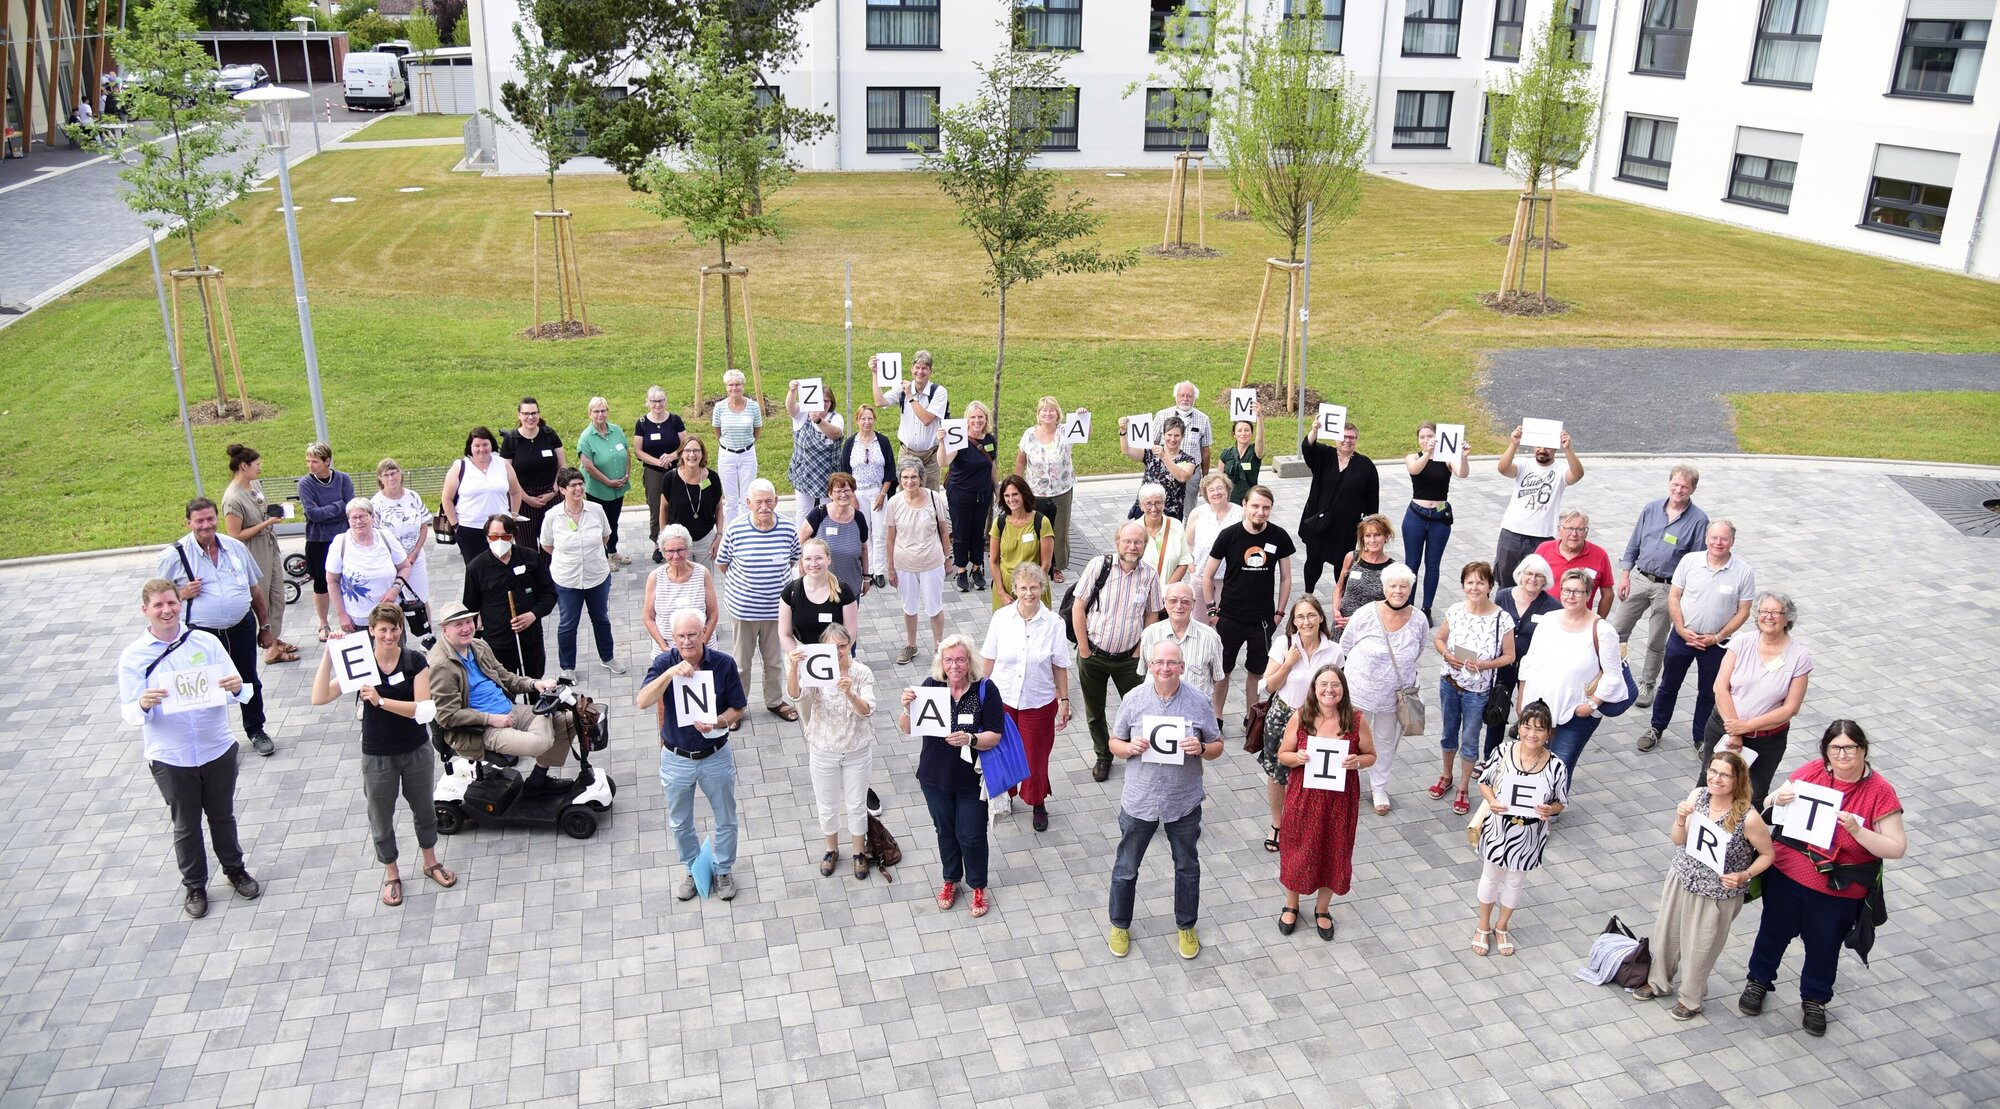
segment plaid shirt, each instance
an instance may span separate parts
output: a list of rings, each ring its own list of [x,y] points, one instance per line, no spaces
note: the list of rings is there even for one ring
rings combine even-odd
[[[793,431],[793,450],[787,473],[788,478],[795,490],[817,497],[824,497],[828,478],[835,470],[841,451],[841,439],[828,439],[820,427],[805,419]],[[838,424],[838,416],[832,418]]]

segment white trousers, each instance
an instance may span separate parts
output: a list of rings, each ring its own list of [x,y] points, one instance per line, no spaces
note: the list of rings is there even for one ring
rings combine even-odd
[[[1510,911],[1517,908],[1529,872],[1505,868],[1487,860],[1484,864],[1478,887],[1477,898],[1480,904],[1485,905],[1497,902]]]
[[[1376,754],[1376,761],[1368,772],[1372,792],[1386,794],[1390,776],[1400,739],[1400,726],[1393,707],[1387,710],[1371,712],[1357,709],[1357,714],[1366,720]]]
[[[874,506],[874,492],[863,492],[857,498],[859,508],[867,522],[869,530],[868,548],[869,552],[868,564],[872,573],[882,573],[886,564],[885,541],[886,536],[879,518],[878,511]]]
[[[718,470],[721,478],[723,493],[722,511],[725,524],[745,510],[744,500],[749,483],[756,478],[758,467],[757,451],[754,446],[747,451],[736,453],[718,448],[719,454]]]
[[[813,747],[809,751],[809,771],[823,836],[838,835],[843,814],[848,833],[856,837],[865,836],[867,828],[866,798],[873,760],[873,750],[871,746],[849,754],[834,754]]]

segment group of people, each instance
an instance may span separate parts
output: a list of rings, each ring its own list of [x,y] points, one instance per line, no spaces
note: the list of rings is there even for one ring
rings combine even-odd
[[[548,686],[541,622],[558,612],[558,670],[574,677],[576,628],[587,609],[603,666],[623,675],[610,627],[609,578],[621,566],[617,526],[637,454],[655,565],[642,590],[642,623],[655,648],[634,703],[658,717],[661,783],[683,872],[676,896],[695,897],[696,791],[709,798],[717,895],[736,896],[736,764],[729,745],[746,713],[755,660],[766,710],[803,730],[823,844],[819,873],[871,873],[865,839],[879,697],[898,696],[897,731],[921,736],[916,776],[937,831],[944,910],[965,897],[975,918],[990,912],[989,815],[1016,795],[1047,830],[1055,743],[1080,693],[1097,782],[1125,763],[1108,913],[1110,951],[1128,954],[1139,862],[1162,827],[1174,857],[1178,953],[1197,956],[1203,764],[1222,757],[1226,708],[1242,661],[1242,731],[1267,781],[1270,836],[1285,897],[1278,930],[1291,935],[1310,895],[1316,934],[1334,939],[1333,897],[1349,893],[1364,771],[1373,812],[1388,815],[1401,741],[1428,733],[1419,682],[1426,646],[1437,653],[1439,772],[1427,795],[1465,817],[1482,862],[1472,952],[1514,954],[1508,923],[1576,791],[1581,757],[1606,715],[1650,707],[1639,751],[1658,748],[1692,668],[1696,676],[1689,734],[1701,769],[1671,831],[1680,845],[1695,814],[1730,835],[1722,875],[1678,854],[1661,899],[1661,945],[1645,998],[1679,991],[1675,1017],[1692,1017],[1751,879],[1770,897],[1741,1008],[1758,1009],[1788,941],[1806,941],[1805,1026],[1823,1031],[1836,958],[1874,884],[1866,871],[1905,850],[1895,791],[1867,768],[1861,727],[1838,721],[1794,779],[1840,790],[1855,802],[1827,850],[1789,839],[1756,814],[1795,795],[1776,775],[1813,669],[1789,596],[1762,590],[1734,547],[1738,529],[1695,506],[1696,470],[1674,466],[1665,496],[1644,506],[1616,564],[1564,496],[1585,474],[1568,435],[1526,453],[1514,428],[1496,470],[1513,483],[1493,557],[1459,566],[1460,599],[1432,618],[1454,522],[1449,488],[1472,475],[1467,448],[1446,455],[1429,423],[1403,461],[1411,485],[1399,562],[1379,476],[1351,420],[1330,444],[1313,428],[1298,445],[1312,479],[1292,530],[1275,520],[1259,414],[1232,422],[1223,452],[1191,382],[1153,420],[1153,445],[1120,444],[1144,468],[1130,515],[1072,576],[1069,547],[1076,469],[1059,402],[1041,397],[1008,474],[985,406],[967,405],[962,439],[945,433],[951,398],[919,351],[908,382],[875,392],[846,429],[831,388],[789,383],[791,516],[756,462],[765,416],[734,370],[711,414],[718,467],[657,386],[629,436],[594,397],[574,457],[528,396],[504,437],[477,426],[446,476],[438,520],[384,459],[375,496],[361,498],[318,443],[299,486],[321,635],[368,628],[386,684],[362,695],[363,750],[365,777],[387,905],[402,901],[391,815],[399,791],[415,810],[426,875],[442,887],[456,880],[435,858],[419,726],[438,719],[462,754],[533,757],[532,787],[554,789],[567,743],[511,699]],[[187,536],[163,554],[158,572],[174,603],[145,594],[149,631],[121,662],[121,696],[145,718],[151,758],[158,687],[127,671],[158,644],[233,666],[246,735],[268,756],[256,664],[287,661],[272,527],[283,511],[263,500],[256,451],[234,446],[225,505],[190,502]],[[429,600],[426,540],[450,535],[465,562],[461,597],[436,620],[443,640],[425,657],[403,649],[402,599]],[[191,892],[202,876],[196,788],[163,780]],[[905,617],[900,645],[863,642],[860,603],[894,587]],[[946,581],[992,594],[984,634],[947,634]],[[988,796],[979,753],[1018,741],[1029,773],[1005,795]],[[878,689],[887,667],[917,660],[922,623],[930,623],[930,672],[891,695]],[[944,689],[947,727],[924,727],[910,715],[922,689]],[[697,713],[673,691],[699,679],[713,683],[712,711]],[[832,648],[832,681],[802,680],[821,646]],[[248,872],[217,835],[217,853],[231,877]],[[898,409],[895,436],[876,428],[882,405]],[[333,699],[323,655],[313,699]]]

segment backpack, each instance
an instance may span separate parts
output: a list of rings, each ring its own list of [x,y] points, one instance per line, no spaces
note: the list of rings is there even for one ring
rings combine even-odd
[[[1066,636],[1072,645],[1079,645],[1072,617],[1074,610],[1077,583],[1071,583],[1060,599],[1060,612]],[[1085,606],[1086,614],[1096,606],[1108,581],[1114,556],[1107,554],[1102,556],[1103,560],[1097,579],[1088,592]]]
[[[882,807],[878,797],[872,789],[868,793],[866,807],[868,814],[865,840],[867,855],[877,869],[881,870],[885,881],[894,882],[889,868],[899,866],[903,857],[898,843],[878,818]]]

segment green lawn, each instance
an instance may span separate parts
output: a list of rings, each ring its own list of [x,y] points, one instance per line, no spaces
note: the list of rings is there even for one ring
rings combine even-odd
[[[407,114],[399,113],[382,118],[363,128],[343,136],[342,141],[365,142],[410,139],[441,138],[456,138],[462,136],[464,126],[470,117],[463,114]]]
[[[1993,285],[1575,194],[1564,202],[1551,291],[1577,305],[1569,315],[1534,322],[1494,317],[1473,299],[1496,283],[1512,204],[1506,193],[1438,193],[1371,178],[1358,218],[1315,249],[1310,384],[1351,407],[1372,453],[1392,453],[1423,418],[1468,423],[1476,449],[1494,449],[1499,437],[1474,394],[1480,350],[1542,345],[1851,346],[1941,351],[2000,350],[2000,294]],[[647,385],[659,381],[682,408],[692,389],[694,269],[714,256],[632,204],[622,178],[564,179],[559,203],[574,211],[592,321],[608,334],[578,343],[527,343],[531,211],[549,204],[543,180],[450,173],[455,150],[415,148],[353,151],[300,165],[293,179],[337,465],[363,475],[386,453],[411,466],[448,462],[473,423],[506,426],[514,399],[532,392],[566,439],[583,424],[590,395],[611,397],[614,420],[629,424]],[[151,541],[176,526],[189,483],[149,271],[141,257],[0,333],[0,492],[11,508],[0,557]],[[793,231],[731,253],[749,266],[766,394],[777,400],[788,376],[842,377],[841,265],[853,261],[858,372],[870,351],[932,349],[944,380],[962,401],[991,394],[994,302],[980,293],[980,256],[926,178],[901,174],[807,175],[779,198]],[[1163,404],[1171,381],[1191,377],[1212,397],[1237,379],[1265,258],[1282,248],[1254,225],[1209,221],[1216,260],[1176,263],[1147,258],[1125,274],[1052,279],[1011,296],[1001,429],[1010,439],[1040,394],[1091,407],[1103,420]],[[205,479],[219,487],[224,445],[241,439],[265,451],[270,474],[299,473],[311,428],[282,221],[267,193],[237,206],[245,222],[204,236],[203,259],[226,268],[249,390],[280,413],[259,425],[196,429]],[[1143,172],[1120,178],[1080,174],[1075,185],[1101,200],[1113,246],[1157,242],[1165,173]],[[1080,455],[1086,471],[1130,470],[1103,432]],[[189,326],[190,395],[212,394],[204,353]],[[711,295],[708,393],[719,393],[720,318]],[[1279,306],[1273,305],[1254,378],[1273,375]],[[83,461],[89,481],[46,481],[43,468]],[[1752,449],[1814,450],[1779,430]],[[1930,436],[1909,434],[1894,453],[1930,457]],[[783,449],[765,452],[767,473],[781,479]],[[363,133],[369,139],[391,124],[442,121],[395,116]],[[165,261],[184,265],[185,246],[173,243]]]
[[[1908,393],[1836,393],[1734,395],[1727,398],[1735,410],[1739,443],[1752,452],[1887,458],[1917,458],[1940,461],[2000,465],[2000,392],[1916,392]]]

